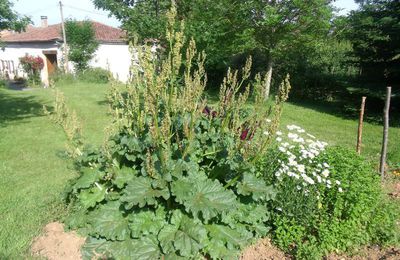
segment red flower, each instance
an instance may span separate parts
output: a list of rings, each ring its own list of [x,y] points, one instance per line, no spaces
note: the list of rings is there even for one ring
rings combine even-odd
[[[240,138],[242,141],[246,140],[249,132],[249,129],[248,128],[244,128],[246,129],[242,130],[240,137]]]

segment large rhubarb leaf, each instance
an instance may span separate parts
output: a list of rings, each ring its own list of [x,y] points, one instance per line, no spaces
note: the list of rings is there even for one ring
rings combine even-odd
[[[80,177],[79,177],[74,185],[75,190],[76,189],[87,188],[91,186],[97,181],[105,174],[97,169],[85,168],[82,173]]]
[[[212,239],[213,240],[208,241],[206,245],[205,252],[206,252],[210,255],[212,259],[235,259],[237,258],[238,250],[236,249],[228,249],[225,244],[221,241],[216,240]]]
[[[144,235],[157,234],[166,223],[165,216],[166,218],[166,213],[161,206],[156,212],[149,210],[143,210],[136,213],[132,213],[129,217],[129,227],[132,231],[131,234],[133,238],[138,238]]]
[[[171,224],[165,226],[160,232],[158,236],[158,240],[159,240],[164,253],[168,254],[174,251],[174,249],[178,251],[180,256],[188,257],[197,255],[207,237],[207,233],[204,227],[201,222],[195,221],[184,214],[182,214],[179,210],[175,210],[171,219]]]
[[[99,202],[103,201],[105,197],[106,193],[106,189],[104,186],[100,185],[96,185],[90,189],[84,190],[80,193],[79,198],[84,208],[89,208],[93,207]]]
[[[216,180],[204,179],[206,180],[199,181],[193,178],[185,178],[174,182],[171,189],[176,198],[176,201],[183,204],[187,212],[191,212],[194,216],[199,217],[200,212],[205,221],[207,221],[225,211],[232,210],[236,207],[236,195],[231,191],[226,189]]]
[[[124,194],[121,198],[121,201],[126,203],[125,208],[130,210],[134,205],[139,205],[139,207],[143,207],[147,204],[148,205],[153,205],[157,204],[156,198],[161,197],[165,199],[169,199],[169,192],[167,188],[159,189],[161,188],[153,188],[151,179],[147,177],[143,177],[135,177],[130,180],[124,190]]]
[[[92,235],[100,236],[104,237],[109,240],[124,240],[130,236],[130,230],[128,226],[128,220],[124,217],[119,209],[119,202],[113,201],[101,206],[90,214],[90,223],[92,227]]]
[[[107,257],[108,248],[111,242],[103,238],[97,238],[89,236],[86,240],[84,246],[83,244],[81,251],[83,260],[88,260],[97,259],[94,257],[101,255],[105,257]]]
[[[100,259],[108,259],[129,260],[134,259],[147,260],[160,259],[161,252],[160,252],[157,239],[155,236],[147,236],[140,239],[127,239],[123,241],[108,241],[105,239],[98,239],[91,237],[88,238],[85,244],[82,249],[82,255],[85,260]]]
[[[264,180],[257,178],[254,174],[248,173],[246,172],[243,176],[243,180],[237,184],[237,190],[239,194],[246,196],[251,195],[251,196],[255,201],[264,200],[270,200],[274,198],[276,193],[272,186],[267,186]]]
[[[248,235],[250,234],[243,234],[243,233],[233,229],[225,225],[214,224],[210,225],[206,225],[206,228],[209,233],[209,237],[216,241],[222,241],[227,247],[231,249],[237,247],[243,246],[251,236]]]
[[[256,231],[256,234],[259,234],[259,236],[265,236],[270,229],[265,222],[269,220],[270,213],[265,205],[261,204],[251,203],[253,204],[240,204],[236,211],[230,211],[222,214],[221,220],[232,228],[237,227],[238,223],[244,223],[247,228],[247,230],[252,231]]]
[[[123,167],[120,169],[114,169],[114,178],[113,182],[117,187],[121,189],[122,188],[133,178],[137,175],[137,170],[134,169],[129,167]]]
[[[115,242],[109,245],[109,250],[113,258],[112,259],[130,260],[132,259],[149,260],[160,259],[161,253],[159,247],[157,238],[154,236],[146,236],[139,239],[128,239],[124,241],[120,242]]]

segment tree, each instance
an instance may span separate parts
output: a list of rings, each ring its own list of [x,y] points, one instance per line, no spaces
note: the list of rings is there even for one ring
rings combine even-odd
[[[332,8],[329,1],[325,0],[313,0],[307,1],[291,0],[287,1],[275,0],[249,0],[242,2],[241,9],[241,13],[247,17],[245,19],[248,24],[243,32],[243,38],[249,39],[247,42],[247,48],[255,47],[263,51],[267,58],[267,66],[266,83],[264,93],[265,98],[268,98],[271,84],[271,80],[275,61],[287,52],[294,48],[301,49],[306,47],[316,40],[327,35],[330,26],[329,22],[332,17]]]
[[[199,49],[207,51],[207,62],[206,66],[208,71],[217,74],[214,70],[220,71],[225,70],[231,56],[237,52],[235,45],[235,38],[239,28],[239,14],[237,13],[240,1],[234,0],[198,0],[194,1],[188,0],[177,0],[175,3],[177,10],[177,19],[180,21],[184,20],[185,24],[184,32],[187,38],[194,38]],[[131,40],[135,37],[143,41],[147,39],[157,39],[160,43],[168,48],[167,41],[165,37],[165,29],[167,20],[166,14],[171,7],[172,0],[93,0],[96,7],[108,11],[121,21],[123,29],[127,31],[128,36]]]
[[[70,61],[74,63],[75,69],[79,72],[86,70],[89,66],[89,62],[93,57],[94,54],[97,49],[99,44],[95,38],[95,34],[94,30],[90,21],[84,21],[80,22],[72,20],[68,20],[65,24],[66,36],[68,44],[68,57]]]
[[[24,30],[27,25],[31,22],[30,18],[25,16],[21,16],[18,14],[13,10],[12,11],[13,4],[8,0],[0,0],[0,30],[4,30],[8,29],[9,30],[20,31]]]
[[[352,42],[355,56],[359,59],[359,64],[362,70],[362,76],[376,82],[384,82],[388,84],[399,81],[400,63],[400,2],[395,0],[375,0],[371,1],[359,1],[361,5],[360,9],[352,12],[349,17],[350,29],[348,33],[348,39]]]
[[[290,48],[303,48],[315,39],[327,35],[329,28],[329,22],[332,15],[332,8],[328,0],[313,0],[307,1],[291,0],[287,1],[275,0],[222,0],[218,1],[206,0],[191,1],[187,0],[176,0],[178,18],[186,21],[185,34],[189,37],[193,37],[198,45],[199,49],[204,49],[208,55],[209,61],[207,69],[210,70],[210,65],[214,68],[226,67],[233,55],[242,52],[249,52],[256,49],[261,50],[267,58],[267,79],[264,94],[268,98],[274,62]],[[170,6],[170,0],[93,0],[98,8],[108,10],[121,21],[126,30],[139,34],[140,37],[160,39],[164,33],[165,15]]]

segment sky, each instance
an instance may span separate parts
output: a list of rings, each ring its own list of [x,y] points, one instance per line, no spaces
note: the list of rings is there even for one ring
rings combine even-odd
[[[55,24],[60,22],[59,0],[11,0],[14,4],[14,8],[18,13],[30,16],[35,26],[40,26],[40,16],[48,16],[48,24]],[[116,19],[112,17],[109,17],[108,12],[96,9],[95,8],[91,0],[63,0],[64,10],[64,18],[72,18],[77,20],[90,19],[109,25],[116,27],[120,26],[120,22]],[[344,9],[338,13],[345,14],[352,10],[356,9],[357,7],[353,0],[336,0],[334,4],[337,7]]]
[[[30,16],[35,26],[40,26],[41,23],[40,16],[48,16],[48,25],[53,24],[60,23],[61,19],[60,17],[59,0],[11,0],[14,4],[14,10],[21,14]],[[112,26],[117,27],[121,24],[117,19],[108,17],[108,12],[96,9],[95,8],[91,0],[63,0],[63,11],[65,19],[70,18],[78,20],[89,19],[97,21]]]

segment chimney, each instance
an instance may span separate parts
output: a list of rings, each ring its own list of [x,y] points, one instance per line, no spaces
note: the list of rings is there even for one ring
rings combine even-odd
[[[41,27],[46,28],[44,27],[48,27],[48,17],[46,16],[41,16]]]

